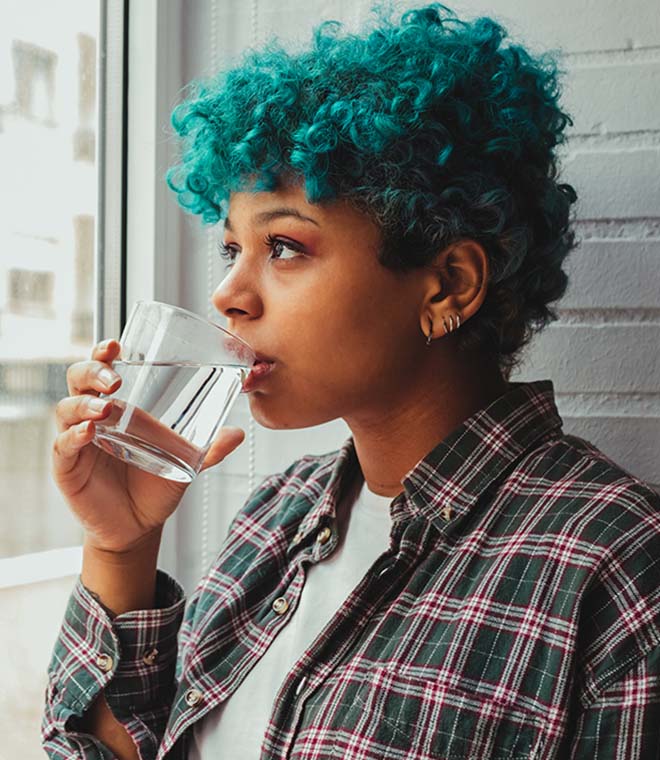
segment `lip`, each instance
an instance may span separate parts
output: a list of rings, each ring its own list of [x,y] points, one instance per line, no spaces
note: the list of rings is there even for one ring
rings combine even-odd
[[[242,386],[242,392],[247,393],[251,391],[272,372],[275,365],[275,362],[257,360],[257,361],[252,367]]]
[[[255,351],[255,363],[262,362],[270,363],[274,363],[275,359],[272,358],[264,355]]]
[[[273,363],[276,360],[259,352],[240,336],[233,332],[224,338],[224,348],[228,351],[235,357],[248,363],[254,359],[254,363],[263,362]]]

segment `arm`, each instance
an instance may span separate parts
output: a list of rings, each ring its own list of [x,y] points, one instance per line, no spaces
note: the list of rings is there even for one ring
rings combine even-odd
[[[165,727],[175,688],[174,671],[177,654],[177,633],[182,620],[185,598],[178,584],[156,568],[160,534],[129,555],[107,555],[84,547],[82,574],[71,596],[49,668],[49,681],[42,732],[44,750],[53,758],[117,757],[121,760],[155,757]]]
[[[81,581],[92,597],[101,604],[112,619],[122,613],[142,609],[152,609],[155,605],[155,593],[157,557],[162,529],[154,541],[150,541],[140,554],[117,555],[96,550],[85,543],[83,549],[83,561]],[[98,738],[122,760],[139,760],[136,747],[129,733],[114,716],[101,692],[87,711],[78,722],[79,729]]]
[[[570,745],[570,760],[658,760],[660,756],[660,647],[656,647],[647,655],[638,661],[622,676],[604,690],[592,704],[580,711],[574,724],[575,728]]]

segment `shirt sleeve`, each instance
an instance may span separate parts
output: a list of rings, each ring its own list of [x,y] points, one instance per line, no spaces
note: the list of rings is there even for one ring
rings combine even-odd
[[[660,647],[656,647],[601,693],[592,704],[579,712],[571,742],[570,760],[658,760],[660,756]]]
[[[102,690],[113,714],[131,736],[143,759],[156,757],[176,690],[177,635],[184,615],[185,595],[180,585],[163,571],[157,570],[156,605],[153,609],[131,611],[112,617],[86,589],[79,578],[70,597],[48,669],[48,682],[41,729],[42,743],[48,757],[58,759],[113,758],[112,752],[94,737],[78,729],[78,721]]]

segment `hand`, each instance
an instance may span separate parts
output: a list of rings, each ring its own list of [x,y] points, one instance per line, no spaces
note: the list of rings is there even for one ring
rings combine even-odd
[[[142,470],[110,455],[92,443],[95,432],[95,421],[105,420],[113,412],[113,399],[98,399],[99,393],[110,394],[121,386],[121,377],[112,370],[112,362],[119,354],[120,344],[112,340],[93,347],[92,360],[72,364],[67,371],[67,384],[70,395],[57,403],[56,422],[59,433],[55,439],[52,452],[52,473],[56,484],[86,533],[86,544],[105,551],[122,553],[143,542],[148,535],[160,530],[167,519],[175,510],[189,484],[168,480]],[[222,428],[204,460],[202,471],[219,463],[242,443],[246,434],[239,428]],[[106,386],[98,373],[106,368],[116,377]]]

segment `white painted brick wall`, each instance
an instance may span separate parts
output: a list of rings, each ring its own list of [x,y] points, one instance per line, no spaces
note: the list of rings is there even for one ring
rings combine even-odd
[[[537,336],[516,379],[553,379],[565,431],[589,439],[625,468],[656,486],[660,483],[660,277],[660,15],[657,0],[636,0],[625,4],[614,0],[532,3],[522,0],[446,3],[468,17],[487,14],[501,20],[514,40],[521,40],[533,51],[560,47],[566,54],[564,104],[576,121],[561,155],[566,178],[579,192],[578,223],[579,248],[572,253],[567,268],[571,280],[568,292],[559,304],[561,319]],[[299,431],[270,431],[251,423],[247,401],[243,396],[225,424],[242,426],[250,437],[225,462],[193,483],[185,498],[194,504],[177,524],[177,544],[182,553],[177,572],[184,585],[192,583],[219,544],[232,517],[253,485],[266,475],[283,469],[302,454],[327,452],[338,447],[351,432],[341,420]],[[198,1],[186,5],[181,29],[185,37],[184,82],[208,71],[273,31],[284,40],[305,38],[320,19],[338,18],[351,27],[367,12],[367,0],[261,0],[257,3]],[[221,275],[219,264],[195,255],[182,270],[181,303],[206,314],[208,300]],[[196,220],[186,220],[183,231],[183,251],[209,251],[208,240]],[[209,554],[198,560],[200,532]],[[250,473],[250,447],[254,470]],[[418,4],[405,2],[400,9]]]
[[[553,5],[554,20],[535,4],[517,3],[505,12],[514,14],[523,35],[534,29],[535,38],[553,40],[568,53],[564,102],[575,122],[563,154],[564,177],[577,188],[580,246],[572,253],[567,265],[570,281],[568,291],[558,305],[560,319],[540,334],[527,352],[525,364],[515,379],[553,378],[565,431],[592,441],[626,469],[660,488],[660,274],[660,257],[660,9],[657,2],[637,2],[631,6],[613,2]],[[512,3],[494,3],[496,10]]]

